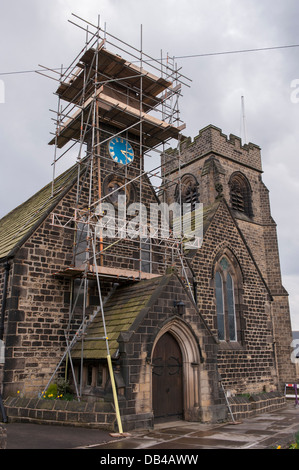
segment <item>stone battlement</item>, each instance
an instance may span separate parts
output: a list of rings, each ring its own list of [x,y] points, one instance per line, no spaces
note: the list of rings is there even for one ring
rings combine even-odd
[[[209,125],[201,130],[193,140],[189,137],[181,141],[180,148],[180,163],[181,167],[199,158],[204,157],[212,153],[237,162],[243,165],[251,167],[262,172],[261,156],[260,147],[252,143],[242,145],[241,138],[231,134],[229,137],[221,132],[222,130],[212,125]],[[163,155],[165,165],[164,170],[165,175],[177,170],[179,164],[178,157],[179,153],[178,149],[168,149]]]

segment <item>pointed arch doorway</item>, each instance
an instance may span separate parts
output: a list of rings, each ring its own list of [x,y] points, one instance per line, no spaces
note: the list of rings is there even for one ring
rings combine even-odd
[[[184,406],[183,387],[183,361],[181,349],[177,341],[171,333],[166,332],[159,339],[155,347],[152,360],[153,367],[152,378],[153,406],[154,418],[157,420],[182,419]]]

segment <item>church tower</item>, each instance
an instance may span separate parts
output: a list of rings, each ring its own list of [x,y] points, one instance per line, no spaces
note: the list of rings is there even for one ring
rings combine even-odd
[[[158,203],[156,193],[150,180],[151,176],[145,169],[145,160],[148,154],[159,147],[170,139],[178,139],[181,131],[186,126],[177,120],[173,120],[174,109],[168,109],[167,118],[164,111],[167,101],[179,92],[180,86],[174,87],[169,71],[166,79],[159,69],[156,75],[140,66],[140,61],[131,62],[106,49],[106,41],[94,39],[94,43],[84,51],[75,67],[66,72],[56,92],[60,104],[64,102],[65,109],[58,114],[56,134],[50,142],[55,148],[55,155],[61,149],[66,149],[62,154],[69,152],[72,147],[77,145],[78,149],[77,165],[78,169],[77,211],[72,219],[77,235],[77,241],[75,245],[74,264],[78,267],[83,264],[85,251],[93,252],[86,242],[88,229],[93,224],[102,223],[101,217],[105,213],[106,217],[102,225],[102,235],[97,233],[100,242],[99,251],[101,255],[97,258],[98,269],[103,276],[108,276],[112,281],[121,275],[125,278],[149,277],[151,273],[164,273],[164,269],[158,255],[152,255],[150,243],[146,233],[144,237],[133,240],[125,231],[127,210],[130,205],[143,204],[148,210],[150,203]],[[114,220],[105,211],[106,203],[111,204]],[[163,65],[158,63],[149,68],[154,70]],[[119,201],[124,201],[123,207],[119,208]],[[122,239],[115,243],[115,236]],[[55,156],[54,163],[60,159]],[[122,257],[122,265],[118,264]],[[90,225],[90,216],[93,220]]]
[[[179,149],[167,151],[163,156],[165,187],[165,192],[164,196],[169,203],[178,200],[179,194],[183,202],[203,203],[205,213],[217,201],[224,200],[256,265],[269,292],[269,322],[272,322],[272,342],[277,371],[277,380],[282,384],[295,375],[291,361],[291,347],[292,337],[288,298],[288,294],[282,284],[277,237],[276,224],[271,215],[269,197],[269,192],[262,180],[262,165],[260,147],[251,143],[242,145],[241,139],[233,135],[226,137],[218,127],[210,125],[200,131],[193,141],[189,138],[182,141]],[[171,180],[172,185],[168,184]]]

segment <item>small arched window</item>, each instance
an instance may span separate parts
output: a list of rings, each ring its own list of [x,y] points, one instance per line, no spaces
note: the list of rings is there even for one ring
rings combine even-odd
[[[222,257],[216,268],[215,279],[215,289],[216,305],[217,321],[218,339],[221,341],[237,341],[237,323],[236,318],[235,295],[235,290],[233,276],[233,269],[226,257]]]
[[[250,217],[254,216],[253,215],[252,208],[251,193],[251,189],[248,181],[246,177],[239,172],[233,174],[230,180],[230,193],[231,205],[232,209],[245,214]]]
[[[176,188],[175,194],[175,198],[176,202],[183,204],[188,204],[190,208],[191,212],[195,209],[196,205],[199,201],[198,182],[194,175],[190,174],[185,174]]]

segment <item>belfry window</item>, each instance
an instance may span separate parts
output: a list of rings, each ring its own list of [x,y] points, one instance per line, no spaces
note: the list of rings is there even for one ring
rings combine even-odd
[[[175,198],[178,203],[184,204],[188,204],[190,208],[191,212],[194,211],[196,203],[200,202],[199,201],[198,183],[195,177],[191,174],[187,174],[182,177],[181,182],[177,185],[175,194]]]
[[[250,217],[253,215],[252,210],[251,193],[251,189],[249,183],[245,177],[245,176],[238,172],[238,173],[233,174],[230,180],[230,191],[231,205],[232,209],[245,214]]]
[[[183,202],[188,203],[191,205],[191,211],[194,210],[195,206],[195,205],[198,201],[198,196],[197,187],[194,185],[189,184],[185,190],[184,198]]]
[[[215,285],[216,307],[217,319],[218,339],[221,341],[237,341],[236,312],[235,306],[234,283],[232,273],[232,267],[225,256],[223,257],[218,265],[215,275]]]

